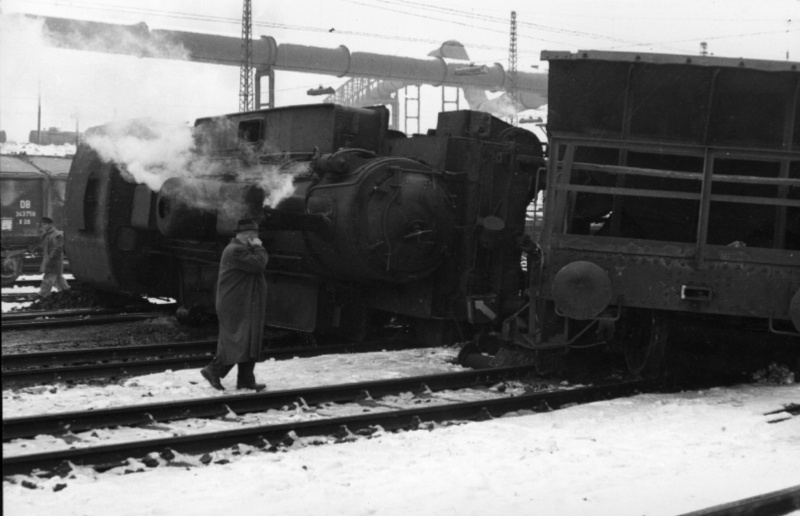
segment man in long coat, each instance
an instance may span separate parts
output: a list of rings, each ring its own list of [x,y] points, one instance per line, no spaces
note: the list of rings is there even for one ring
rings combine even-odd
[[[268,255],[258,236],[258,225],[253,219],[239,220],[235,236],[222,252],[216,295],[216,307],[219,323],[219,335],[216,356],[212,362],[201,370],[201,374],[215,389],[224,390],[220,380],[238,363],[237,389],[264,390],[265,384],[256,383],[254,372],[256,360],[259,356],[264,331],[266,302],[266,281],[263,274],[268,261]]]
[[[43,273],[43,278],[39,294],[42,297],[47,297],[54,286],[60,291],[66,291],[70,288],[63,274],[63,232],[56,229],[51,218],[43,216],[40,222],[41,245],[43,257],[39,272]]]

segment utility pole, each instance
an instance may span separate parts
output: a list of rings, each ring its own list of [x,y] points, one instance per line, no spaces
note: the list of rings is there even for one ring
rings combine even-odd
[[[791,25],[792,19],[788,17],[787,22],[787,28],[786,33],[789,34],[791,33]],[[788,48],[787,47],[786,54],[786,61],[790,60],[790,53]]]
[[[251,111],[253,108],[253,75],[252,52],[252,11],[251,0],[243,0],[242,30],[241,39],[241,62],[240,69],[239,112]]]
[[[38,98],[37,123],[37,144],[41,146],[41,80],[39,77]]]
[[[517,99],[517,34],[516,11],[511,11],[510,28],[510,39],[508,65],[508,73],[509,81],[508,92],[510,97],[515,100]],[[509,120],[513,125],[517,125],[517,115],[511,115]]]

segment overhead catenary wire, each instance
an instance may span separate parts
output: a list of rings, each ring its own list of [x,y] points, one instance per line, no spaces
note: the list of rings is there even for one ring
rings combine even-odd
[[[635,42],[602,34],[593,33],[529,22],[519,21],[518,25],[574,38],[587,38],[619,43],[612,46],[597,46],[597,50],[610,50],[641,47],[668,48],[686,52],[686,48],[672,46],[676,44],[759,36],[796,32],[800,29],[790,29],[771,31],[742,32],[733,34],[715,36],[707,35],[668,41]],[[373,8],[387,10],[403,14],[505,35],[505,19],[452,8],[432,6],[407,0],[374,0],[384,4],[412,7],[442,14],[447,14],[448,18],[433,18],[428,15],[411,12],[407,9],[396,10],[370,3],[347,0],[351,3]],[[188,20],[239,25],[242,20],[232,17],[198,14],[141,7],[111,6],[89,2],[69,2],[69,8],[94,10]],[[441,40],[437,39],[337,29],[334,34],[341,35],[429,44],[441,44]],[[313,32],[324,34],[329,33],[329,28],[254,21],[254,26],[283,30]],[[499,52],[498,56],[492,59],[501,59],[507,48],[499,45],[489,45],[464,42],[470,48]],[[575,46],[574,42],[555,41],[526,33],[520,33],[520,39],[531,40],[563,46]],[[35,0],[27,0],[26,3],[59,7],[64,5],[57,1]],[[492,24],[498,24],[497,28],[488,27],[455,19],[454,16],[481,21]],[[529,56],[538,55],[538,51],[527,51],[521,48],[518,54]],[[699,19],[690,17],[681,19]]]
[[[431,6],[406,0],[377,0],[383,3],[409,6],[449,15],[449,18],[433,18],[423,14],[413,13],[406,10],[387,9],[379,5],[348,0],[352,3],[374,8],[387,10],[404,14],[496,33],[506,35],[505,25],[506,19],[450,8]],[[719,39],[772,34],[785,31],[766,31],[718,36],[700,36],[696,38],[662,42],[637,42],[600,34],[528,22],[520,20],[518,25],[557,34],[578,38],[588,38],[598,40],[616,41],[621,44],[604,49],[651,46],[669,48],[671,44],[713,39]],[[241,20],[233,17],[206,15],[140,7],[111,6],[89,2],[70,2],[70,7],[130,14],[138,14],[170,18],[236,25],[240,25]],[[441,44],[440,40],[435,39],[337,29],[335,33],[341,35],[431,44]],[[269,22],[254,21],[253,26],[287,30],[323,33],[329,33],[329,27],[316,27]],[[521,33],[519,38],[558,45],[574,46],[574,43],[543,38],[537,35]],[[471,48],[503,52],[507,50],[504,46],[471,43],[465,43]],[[499,25],[497,29],[452,19],[452,15]],[[60,6],[59,2],[40,0],[28,0],[28,3],[55,6]],[[538,55],[538,51],[533,52],[520,49],[520,54],[529,55]]]
[[[461,10],[436,6],[414,2],[407,0],[375,0],[381,3],[400,5],[411,5],[420,9],[438,12],[445,14],[465,17],[504,25],[507,24],[507,20],[499,17],[478,14]],[[621,42],[633,42],[629,40],[601,34],[549,26],[532,22],[518,21],[517,24],[521,26],[527,26],[546,31],[561,34],[568,34],[587,38],[607,40]],[[523,37],[531,39],[548,42],[536,36],[528,35]],[[445,22],[449,22],[452,20],[440,20]],[[499,30],[495,32],[506,32]]]
[[[438,18],[423,14],[411,12],[405,9],[392,9],[354,0],[344,0],[351,4],[380,9],[405,15],[417,17],[429,20],[434,20],[439,22],[462,26],[500,34],[507,36],[507,29],[487,27],[450,18]],[[524,34],[520,34],[520,38],[563,46],[570,44],[563,41],[559,41],[543,38],[537,35]],[[461,13],[469,18],[473,18],[494,23],[500,21],[505,25],[506,21],[498,18],[472,16],[468,13],[461,11],[449,10]],[[482,48],[478,45],[469,44],[473,48]],[[440,14],[448,14],[446,9]],[[552,29],[553,32],[558,32],[558,29]]]
[[[554,33],[621,43],[615,46],[601,48],[607,50],[631,47],[638,47],[649,46],[675,49],[681,51],[686,49],[673,46],[675,44],[714,40],[775,34],[793,32],[799,29],[752,32],[748,32],[717,36],[701,36],[677,40],[640,42],[601,34],[549,26],[532,22],[518,21],[518,25]],[[457,9],[434,6],[408,0],[374,0],[377,2],[394,5],[400,5],[413,6],[420,9],[436,12],[450,16],[461,16],[466,18],[504,25],[508,22],[503,18],[487,15],[478,14]],[[434,18],[439,21],[472,27],[499,33],[505,33],[500,29],[492,29],[459,22],[451,19]],[[563,42],[557,42],[528,34],[521,34],[520,38],[530,39],[549,43],[564,44]],[[367,3],[354,0],[345,0],[349,2],[382,9],[384,8]],[[414,16],[416,15],[405,10],[388,9],[388,10]],[[431,19],[427,16],[420,15],[419,16]],[[689,20],[694,18],[682,18]]]
[[[113,7],[97,4],[81,2],[74,2],[70,4],[77,8],[117,13],[147,15],[169,18],[227,24],[240,25],[242,20],[230,17],[203,15],[156,9],[121,7]],[[437,45],[441,44],[441,39],[412,37],[400,35],[393,35],[385,33],[376,33],[360,31],[351,31],[339,29],[334,34],[418,43],[433,44]],[[253,27],[272,28],[282,30],[313,32],[324,34],[330,34],[329,27],[317,27],[258,21],[253,19]],[[506,47],[498,45],[497,46],[474,43],[470,43],[469,47],[502,52],[506,52]],[[57,6],[59,4],[43,0],[29,0],[29,3]]]

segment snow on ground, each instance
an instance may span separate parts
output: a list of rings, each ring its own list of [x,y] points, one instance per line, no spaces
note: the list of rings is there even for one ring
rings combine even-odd
[[[431,405],[460,401],[464,402],[524,393],[524,386],[517,381],[505,386],[502,393],[495,389],[468,389],[455,392],[446,391],[421,399],[410,392],[382,398],[378,404],[329,404],[311,408],[294,404],[278,409],[238,416],[232,413],[221,419],[190,419],[152,425],[99,430],[61,437],[43,434],[33,439],[19,439],[3,444],[4,456],[59,451],[68,447],[83,447],[237,429],[244,425],[250,426],[289,423],[355,415],[365,412],[381,412],[410,407],[422,402]],[[146,404],[184,398],[215,397],[223,394],[210,388],[196,369],[148,376],[129,381],[120,386],[61,389],[55,386],[38,386],[4,394],[4,417],[17,417],[40,413],[51,413],[76,409],[101,409],[124,405]],[[454,364],[455,349],[417,349],[406,351],[317,357],[308,359],[259,364],[256,373],[267,380],[274,390],[320,385],[319,375],[328,376],[327,371],[339,370],[329,383],[349,383],[382,378],[415,376],[463,369]],[[236,374],[234,370],[225,383],[234,383]],[[228,394],[243,394],[229,385]]]
[[[68,478],[36,479],[36,489],[4,481],[4,515],[210,515],[243,513],[265,515],[547,515],[673,515],[800,484],[800,416],[770,424],[788,414],[763,415],[800,400],[800,385],[753,385],[660,395],[653,394],[583,405],[543,414],[525,414],[435,429],[386,434],[342,444],[301,447],[276,453],[245,449],[243,455],[214,454],[231,462],[201,466],[195,458],[183,458],[184,466],[148,468],[133,462],[131,468],[145,471],[126,475],[123,467],[101,474],[80,467]],[[273,389],[358,381],[457,370],[451,349],[429,349],[266,362],[256,366],[257,377]],[[192,369],[133,378],[116,387],[52,386],[3,392],[3,416],[8,416],[217,395]],[[230,388],[235,381],[235,370],[223,382]]]
[[[10,287],[4,287],[2,290],[4,294],[21,294],[38,293],[40,289],[38,286],[21,286],[16,284]],[[6,302],[0,302],[2,306],[2,313],[10,312],[13,309],[23,309],[32,303],[30,301],[21,303],[16,302],[12,303]],[[20,276],[18,280],[34,280],[39,281],[43,278],[39,275],[37,276]],[[67,278],[68,282],[72,278]]]
[[[38,386],[3,391],[3,417],[20,417],[34,414],[110,408],[115,406],[172,401],[181,399],[220,396],[246,392],[236,390],[236,367],[221,381],[227,390],[223,392],[213,389],[201,376],[198,369],[171,371],[132,378],[118,385],[98,386],[78,385],[71,388],[63,384]],[[465,370],[454,362],[457,352],[457,348],[424,348],[399,351],[356,354],[324,355],[316,357],[281,361],[271,360],[256,364],[255,374],[258,380],[266,384],[269,390],[289,389],[337,383],[346,383],[442,373]]]
[[[30,156],[50,156],[61,157],[74,156],[76,152],[76,144],[48,145],[41,145],[24,142],[4,142],[0,144],[0,154],[17,154],[24,153]]]
[[[3,293],[7,294],[38,293],[41,287],[37,286],[21,286],[17,284],[9,287],[3,287]],[[1,313],[5,313],[15,309],[22,309],[28,307],[33,301],[11,303],[9,302],[2,302]],[[148,298],[148,301],[154,304],[163,304],[174,303],[176,300],[169,298]],[[36,275],[24,275],[19,277],[17,281],[42,281],[42,274]],[[65,273],[64,276],[70,285],[74,280],[74,276],[70,273]]]

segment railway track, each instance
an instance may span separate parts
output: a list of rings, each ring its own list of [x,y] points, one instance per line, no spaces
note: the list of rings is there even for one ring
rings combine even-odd
[[[505,380],[521,378],[531,373],[531,368],[518,366],[490,370],[470,371],[308,388],[222,396],[161,403],[135,405],[106,409],[37,415],[28,417],[9,418],[3,420],[3,441],[21,438],[31,438],[41,434],[59,434],[68,430],[73,433],[102,428],[181,420],[191,418],[214,418],[233,412],[238,415],[290,406],[302,399],[302,403],[312,406],[327,403],[342,403],[355,402],[369,397],[373,399],[405,392],[436,392],[448,389],[461,389],[477,386],[492,385]]]
[[[206,355],[214,352],[216,345],[216,339],[161,343],[143,345],[64,350],[8,354],[3,354],[2,363],[3,372],[26,370],[38,368],[54,368],[73,365],[80,365],[115,362],[126,362],[144,358],[149,359],[167,356],[177,356]]]
[[[36,299],[37,293],[33,292],[9,292],[7,293],[2,293],[2,302],[9,303],[19,303],[30,302]]]
[[[61,326],[74,326],[120,322],[170,316],[174,315],[174,304],[165,304],[146,309],[136,308],[134,312],[127,312],[109,309],[76,309],[11,312],[3,313],[0,327],[4,330],[30,329]]]
[[[131,376],[174,370],[198,368],[207,364],[216,349],[216,340],[178,342],[137,346],[13,354],[3,355],[3,389],[48,383]],[[368,342],[308,347],[296,347],[263,350],[261,358],[278,360],[326,354],[377,351],[389,349],[402,349],[412,347],[412,341],[405,339],[388,339]]]
[[[335,417],[298,422],[258,425],[246,428],[132,442],[70,449],[60,451],[3,457],[3,475],[28,474],[36,470],[52,470],[66,461],[75,465],[88,466],[101,471],[126,464],[129,457],[141,458],[155,452],[167,460],[176,453],[203,454],[241,444],[274,451],[280,443],[289,443],[298,437],[325,436],[346,439],[360,433],[368,434],[380,427],[387,431],[418,428],[426,424],[460,420],[484,420],[518,410],[548,411],[568,405],[631,395],[654,387],[650,382],[638,380],[608,385],[538,393],[484,400],[433,405],[418,404],[412,407],[379,412],[366,412],[355,416]],[[194,407],[198,410],[219,415],[220,407],[236,411],[228,404],[234,404],[241,411],[248,411],[246,403],[254,403],[252,410],[262,410],[277,403],[286,404],[299,400],[308,403],[375,397],[378,393],[413,388],[432,390],[431,384],[442,385],[453,384],[446,374],[382,382],[359,383],[211,399],[204,408]],[[166,407],[161,415],[157,407],[171,404],[150,405],[147,413],[138,408],[138,414],[125,416],[140,423],[144,420],[151,424],[153,412],[169,420],[186,407]],[[35,430],[24,428],[44,423],[29,421],[17,426],[16,435],[29,434]],[[457,373],[465,378],[471,373],[492,382],[492,371]],[[11,420],[4,420],[4,439],[12,426]],[[109,414],[110,420],[103,424],[113,424],[121,416]],[[49,428],[60,423],[50,420]],[[89,425],[85,420],[76,424]],[[474,375],[470,381],[477,381]]]
[[[15,286],[22,287],[39,287],[43,281],[40,279],[37,280],[17,280],[14,284]],[[67,279],[69,280],[67,281],[73,281],[71,280]]]
[[[36,279],[17,280],[14,284],[14,286],[21,287],[34,287],[38,289],[41,285],[42,281],[41,277]],[[71,276],[66,278],[70,285],[74,285],[78,282]],[[38,272],[38,266],[37,268],[37,272],[29,272],[30,275],[41,275]],[[69,271],[65,271],[65,275],[69,275]]]

